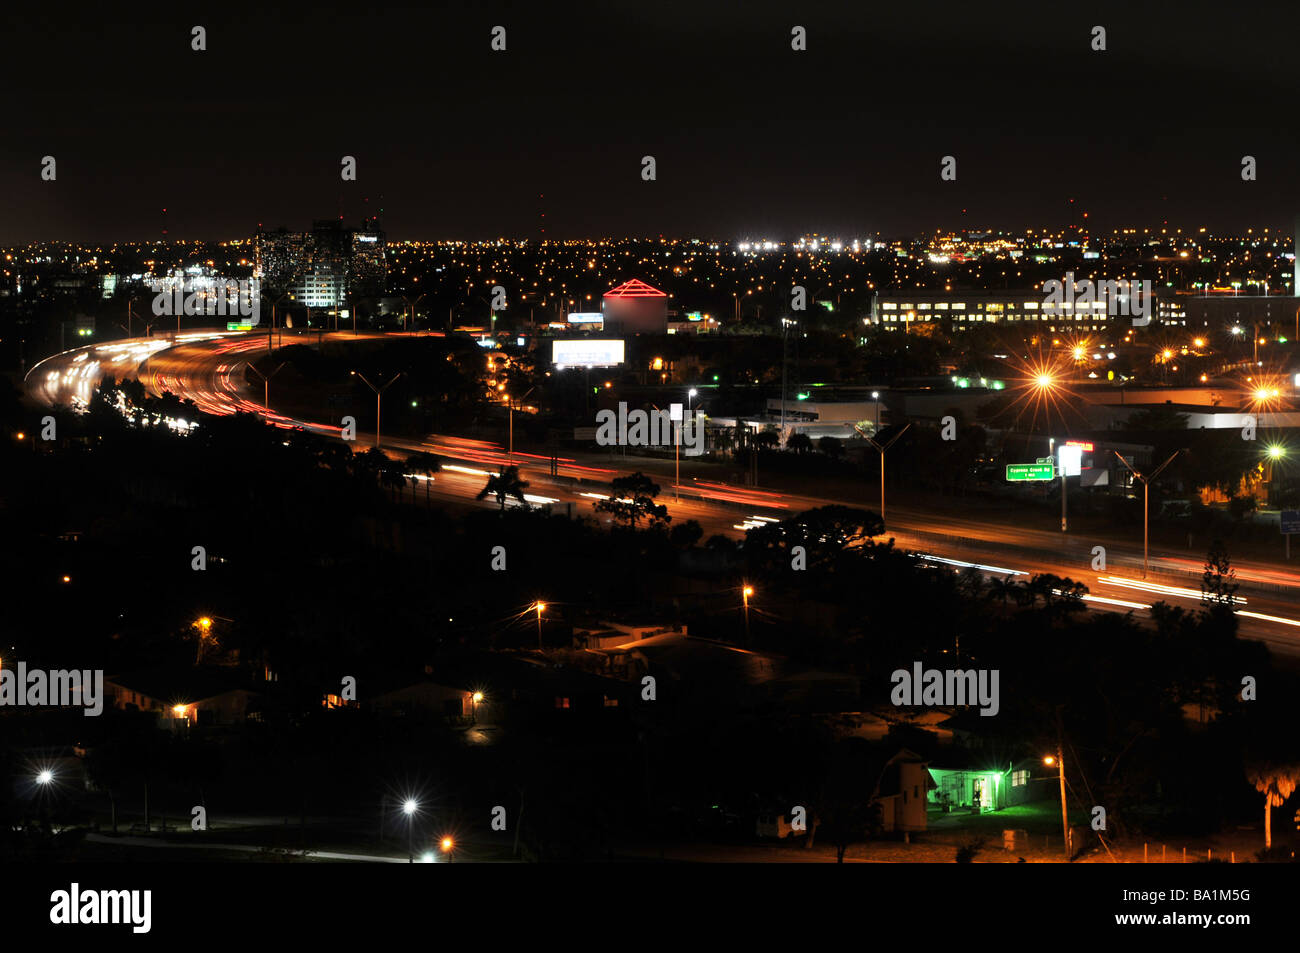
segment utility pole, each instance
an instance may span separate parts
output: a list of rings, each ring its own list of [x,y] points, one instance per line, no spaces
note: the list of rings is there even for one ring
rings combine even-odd
[[[1176,451],[1149,475],[1143,475],[1131,466],[1117,451],[1113,451],[1122,464],[1144,485],[1144,547],[1143,578],[1147,576],[1149,565],[1149,492],[1150,481],[1155,479],[1173,460],[1180,451]]]
[[[750,644],[749,600],[749,598],[753,593],[753,588],[747,584],[742,584],[743,612],[744,616],[745,646],[748,650]]]
[[[1067,803],[1063,764],[1063,759],[1060,746],[1058,741],[1058,746],[1056,758],[1058,769],[1062,822],[1063,828],[1063,840],[1065,856],[1068,861],[1072,855]]]
[[[782,381],[781,400],[781,438],[783,446],[786,440],[786,405],[787,383],[787,368],[788,360],[787,353],[789,324],[791,323],[789,319],[782,318],[782,325],[783,333],[782,337],[783,347]]]
[[[1066,533],[1068,527],[1067,518],[1067,489],[1068,483],[1065,469],[1063,465],[1061,468],[1061,480],[1062,484],[1061,493],[1062,500],[1061,517],[1061,532]]]

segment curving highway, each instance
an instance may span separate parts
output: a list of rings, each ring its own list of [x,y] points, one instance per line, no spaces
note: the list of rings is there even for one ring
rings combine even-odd
[[[513,461],[529,484],[528,502],[610,522],[592,507],[607,494],[610,479],[641,470],[667,484],[660,498],[676,521],[692,519],[700,523],[706,535],[740,536],[753,525],[843,500],[780,493],[698,479],[673,485],[673,461],[656,458],[629,458],[623,467],[612,466],[609,455],[579,452],[556,459],[556,477],[550,474],[550,457],[516,451],[512,456],[498,443],[452,436],[431,435],[423,441],[383,436],[382,449],[395,457],[425,450],[444,458],[444,468],[433,481],[414,473],[415,495],[461,505],[496,506],[495,500],[474,501],[490,472]],[[1200,604],[1200,561],[1178,556],[1152,556],[1150,577],[1141,577],[1141,552],[1106,540],[1108,569],[1092,570],[1092,547],[1099,541],[898,507],[889,512],[889,530],[899,545],[959,571],[973,565],[988,577],[1027,578],[1030,574],[1048,572],[1085,582],[1090,589],[1089,604],[1097,610],[1145,613],[1159,599],[1191,609]],[[341,437],[340,425],[290,418],[268,409],[244,381],[243,366],[267,348],[267,338],[261,333],[212,330],[86,346],[56,355],[35,366],[26,377],[27,396],[37,404],[84,407],[101,378],[135,376],[154,396],[169,392],[191,400],[208,414],[255,413],[276,426]],[[1300,575],[1267,562],[1234,562],[1240,588],[1238,614],[1242,635],[1266,642],[1276,651],[1300,657]],[[334,341],[382,338],[382,334],[323,334]],[[356,447],[374,446],[374,434],[357,433]]]

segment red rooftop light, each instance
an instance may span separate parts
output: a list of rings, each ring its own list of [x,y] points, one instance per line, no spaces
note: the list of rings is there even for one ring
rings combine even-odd
[[[667,294],[637,279],[632,279],[606,292],[605,297],[667,297]]]

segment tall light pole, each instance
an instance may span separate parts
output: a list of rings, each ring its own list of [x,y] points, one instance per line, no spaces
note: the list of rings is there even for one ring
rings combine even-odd
[[[790,324],[797,323],[790,319],[782,318],[782,331],[783,355],[782,378],[781,407],[781,441],[783,446],[786,441],[785,429],[786,425],[786,416],[787,364],[788,332]]]
[[[360,377],[366,384],[376,395],[377,406],[376,413],[376,434],[375,445],[377,449],[380,445],[380,417],[382,393],[405,372],[400,372],[396,375],[380,388],[376,388],[359,371],[350,371],[352,375]]]
[[[407,303],[409,312],[408,333],[413,333],[413,329],[415,320],[415,307],[423,297],[427,296],[427,292],[418,296],[413,303],[407,296],[402,296],[403,300]]]
[[[285,366],[283,362],[269,375],[264,375],[250,362],[246,362],[249,369],[264,381],[264,406],[269,412],[269,379]]]
[[[1045,765],[1049,766],[1056,765],[1058,769],[1064,850],[1067,862],[1071,855],[1070,835],[1063,764],[1063,759],[1059,745],[1056,755],[1047,755],[1043,760]]]
[[[875,430],[878,431],[880,423],[879,392],[877,391],[873,391],[871,396],[875,405]]]
[[[1163,469],[1170,464],[1180,451],[1176,451],[1151,473],[1147,475],[1141,474],[1128,463],[1118,452],[1114,451],[1115,455],[1126,468],[1138,479],[1143,483],[1144,489],[1144,549],[1143,578],[1147,576],[1149,565],[1149,489],[1150,481],[1155,479]]]
[[[906,431],[910,427],[910,423],[905,425],[897,433],[882,445],[872,436],[867,435],[854,425],[856,430],[879,452],[880,458],[880,516],[883,524],[885,520],[885,455],[887,451]]]
[[[1273,487],[1274,463],[1286,456],[1286,448],[1280,444],[1272,444],[1266,448],[1265,477],[1265,482],[1267,486],[1267,502],[1271,505],[1273,501]]]
[[[412,799],[407,799],[403,805],[403,811],[406,815],[408,819],[408,863],[414,863],[413,840],[413,834],[414,816],[419,807],[418,802]]]
[[[481,691],[474,691],[471,696],[471,726],[476,725],[476,708],[478,703],[482,702],[484,696]]]
[[[537,623],[538,639],[538,646],[540,652],[542,649],[542,613],[546,607],[544,602],[538,601],[535,605]]]
[[[278,297],[273,303],[272,308],[272,324],[268,334],[268,351],[272,346],[271,338],[278,329],[277,318],[277,308],[280,301],[287,297],[292,297],[288,291]],[[281,346],[282,344],[282,329],[279,334]]]
[[[745,631],[745,643],[747,649],[750,644],[749,602],[749,598],[754,592],[753,588],[748,585],[743,585],[742,590],[744,623]]]
[[[509,433],[508,456],[508,463],[512,464],[513,460],[513,420],[514,398],[507,394],[507,399],[509,410]],[[536,384],[519,398],[521,402],[536,389]]]

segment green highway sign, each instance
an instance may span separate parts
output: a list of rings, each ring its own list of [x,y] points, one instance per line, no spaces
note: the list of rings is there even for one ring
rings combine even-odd
[[[1014,465],[1006,465],[1006,480],[1010,482],[1033,481],[1049,481],[1054,479],[1055,473],[1054,465],[1050,462],[1034,464]]]

